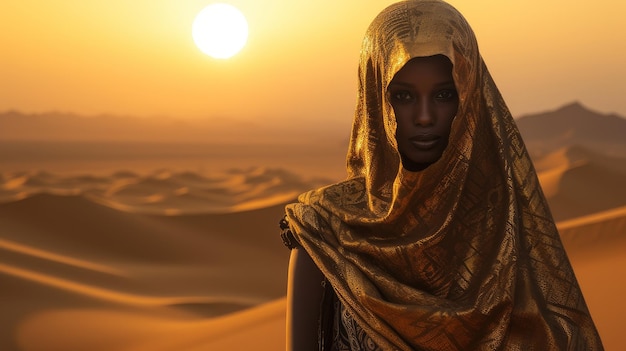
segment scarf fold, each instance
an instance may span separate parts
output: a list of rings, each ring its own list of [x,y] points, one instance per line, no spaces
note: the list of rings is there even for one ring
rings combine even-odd
[[[375,342],[386,350],[602,350],[602,345],[561,242],[531,161],[515,124],[479,53],[474,34],[462,15],[442,0],[401,1],[389,7],[376,17],[368,29],[361,50],[358,99],[347,160],[348,180],[300,195],[298,203],[287,205],[287,217],[294,236],[330,282],[342,304]],[[392,107],[385,97],[387,86],[395,74],[412,58],[444,54],[453,64],[453,75],[459,96],[459,106],[447,147],[440,160],[420,172],[408,172],[402,166],[395,137],[396,122]]]

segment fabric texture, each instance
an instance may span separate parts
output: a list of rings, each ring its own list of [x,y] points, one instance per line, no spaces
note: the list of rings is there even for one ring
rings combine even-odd
[[[368,336],[360,325],[356,323],[349,312],[345,308],[337,298],[334,302],[333,329],[333,336],[330,351],[382,351],[382,349]]]
[[[359,91],[347,161],[348,180],[303,194],[286,208],[288,222],[296,240],[308,253],[331,284],[346,311],[377,345],[387,350],[603,350],[602,345],[561,242],[531,161],[512,117],[480,55],[474,34],[467,22],[453,7],[439,0],[403,1],[390,6],[373,20],[363,41],[359,66]],[[386,97],[386,88],[396,72],[413,57],[446,55],[453,64],[453,74],[459,97],[459,108],[453,124],[448,146],[439,160],[421,172],[409,172],[402,167],[395,137],[396,123],[393,110]]]

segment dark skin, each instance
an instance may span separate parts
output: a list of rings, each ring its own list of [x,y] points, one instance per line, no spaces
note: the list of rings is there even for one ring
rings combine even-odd
[[[387,97],[394,110],[397,123],[396,138],[404,167],[411,171],[419,171],[438,160],[442,155],[447,146],[453,120],[457,113],[459,101],[452,73],[452,64],[448,58],[442,55],[414,58],[405,64],[402,69],[398,71],[390,83],[387,90]]]
[[[386,97],[393,108],[397,123],[396,137],[404,168],[410,171],[421,171],[438,160],[447,146],[452,123],[457,112],[459,101],[452,74],[452,64],[447,57],[440,55],[415,58],[408,62],[394,77],[388,87]],[[320,305],[323,295],[322,283],[324,276],[303,248],[298,247],[292,250],[290,260],[287,299],[287,351],[318,351],[318,323],[320,316]]]
[[[321,283],[324,278],[323,274],[314,263],[306,251],[300,247],[292,249],[290,259],[287,298],[287,351],[318,351],[318,323],[320,316],[320,306],[323,296],[323,289]]]

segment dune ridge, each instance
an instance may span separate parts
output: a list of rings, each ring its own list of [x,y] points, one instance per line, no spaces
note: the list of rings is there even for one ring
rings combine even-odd
[[[152,351],[183,350],[190,351],[213,350],[279,350],[284,346],[285,299],[283,298],[227,315],[210,319],[199,319],[186,316],[106,309],[62,310],[47,311],[27,319],[21,325],[17,333],[17,346],[24,350],[50,350],[48,345],[54,345],[57,350],[84,350],[85,345],[89,345],[89,350],[100,351],[118,350],[139,351]],[[75,328],[84,329],[85,333],[75,334]],[[247,337],[240,336],[243,331]]]
[[[626,286],[623,282],[623,278],[626,274],[626,206],[621,207],[568,220],[557,223],[562,240],[576,274],[587,304],[601,336],[606,350],[621,350],[625,342],[621,326],[621,322],[626,311],[622,298],[626,293]]]
[[[568,220],[557,223],[558,228],[564,244],[567,250],[570,255],[603,255],[616,251],[621,254],[626,241],[626,206],[621,207]]]
[[[575,145],[559,149],[542,157],[536,157],[534,162],[537,169],[539,178],[555,219],[561,221],[609,210],[626,205],[626,187],[622,185],[626,179],[626,158],[622,158],[603,155],[583,147]]]
[[[81,195],[91,200],[122,211],[138,213],[165,214],[222,213],[247,210],[271,206],[294,199],[305,190],[328,184],[333,181],[327,178],[305,178],[281,169],[273,168],[254,167],[246,169],[230,169],[219,173],[205,174],[190,171],[178,172],[162,169],[146,174],[123,171],[101,176],[79,175],[57,175],[46,172],[27,172],[5,173],[0,176],[0,203],[18,200],[42,193],[61,195]]]

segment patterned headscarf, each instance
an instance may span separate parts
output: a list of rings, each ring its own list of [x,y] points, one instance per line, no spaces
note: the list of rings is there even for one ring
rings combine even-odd
[[[347,160],[348,180],[300,195],[298,203],[287,206],[287,216],[292,232],[331,284],[340,300],[355,320],[382,349],[419,350],[602,350],[602,345],[561,242],[534,169],[514,121],[480,55],[473,31],[459,12],[447,3],[437,0],[402,1],[387,8],[376,17],[368,29],[361,50],[358,99]],[[387,87],[394,76],[411,58],[445,55],[453,63],[453,76],[459,97],[459,105],[446,150],[438,161],[419,173],[403,169],[395,137],[396,120],[387,96]]]

